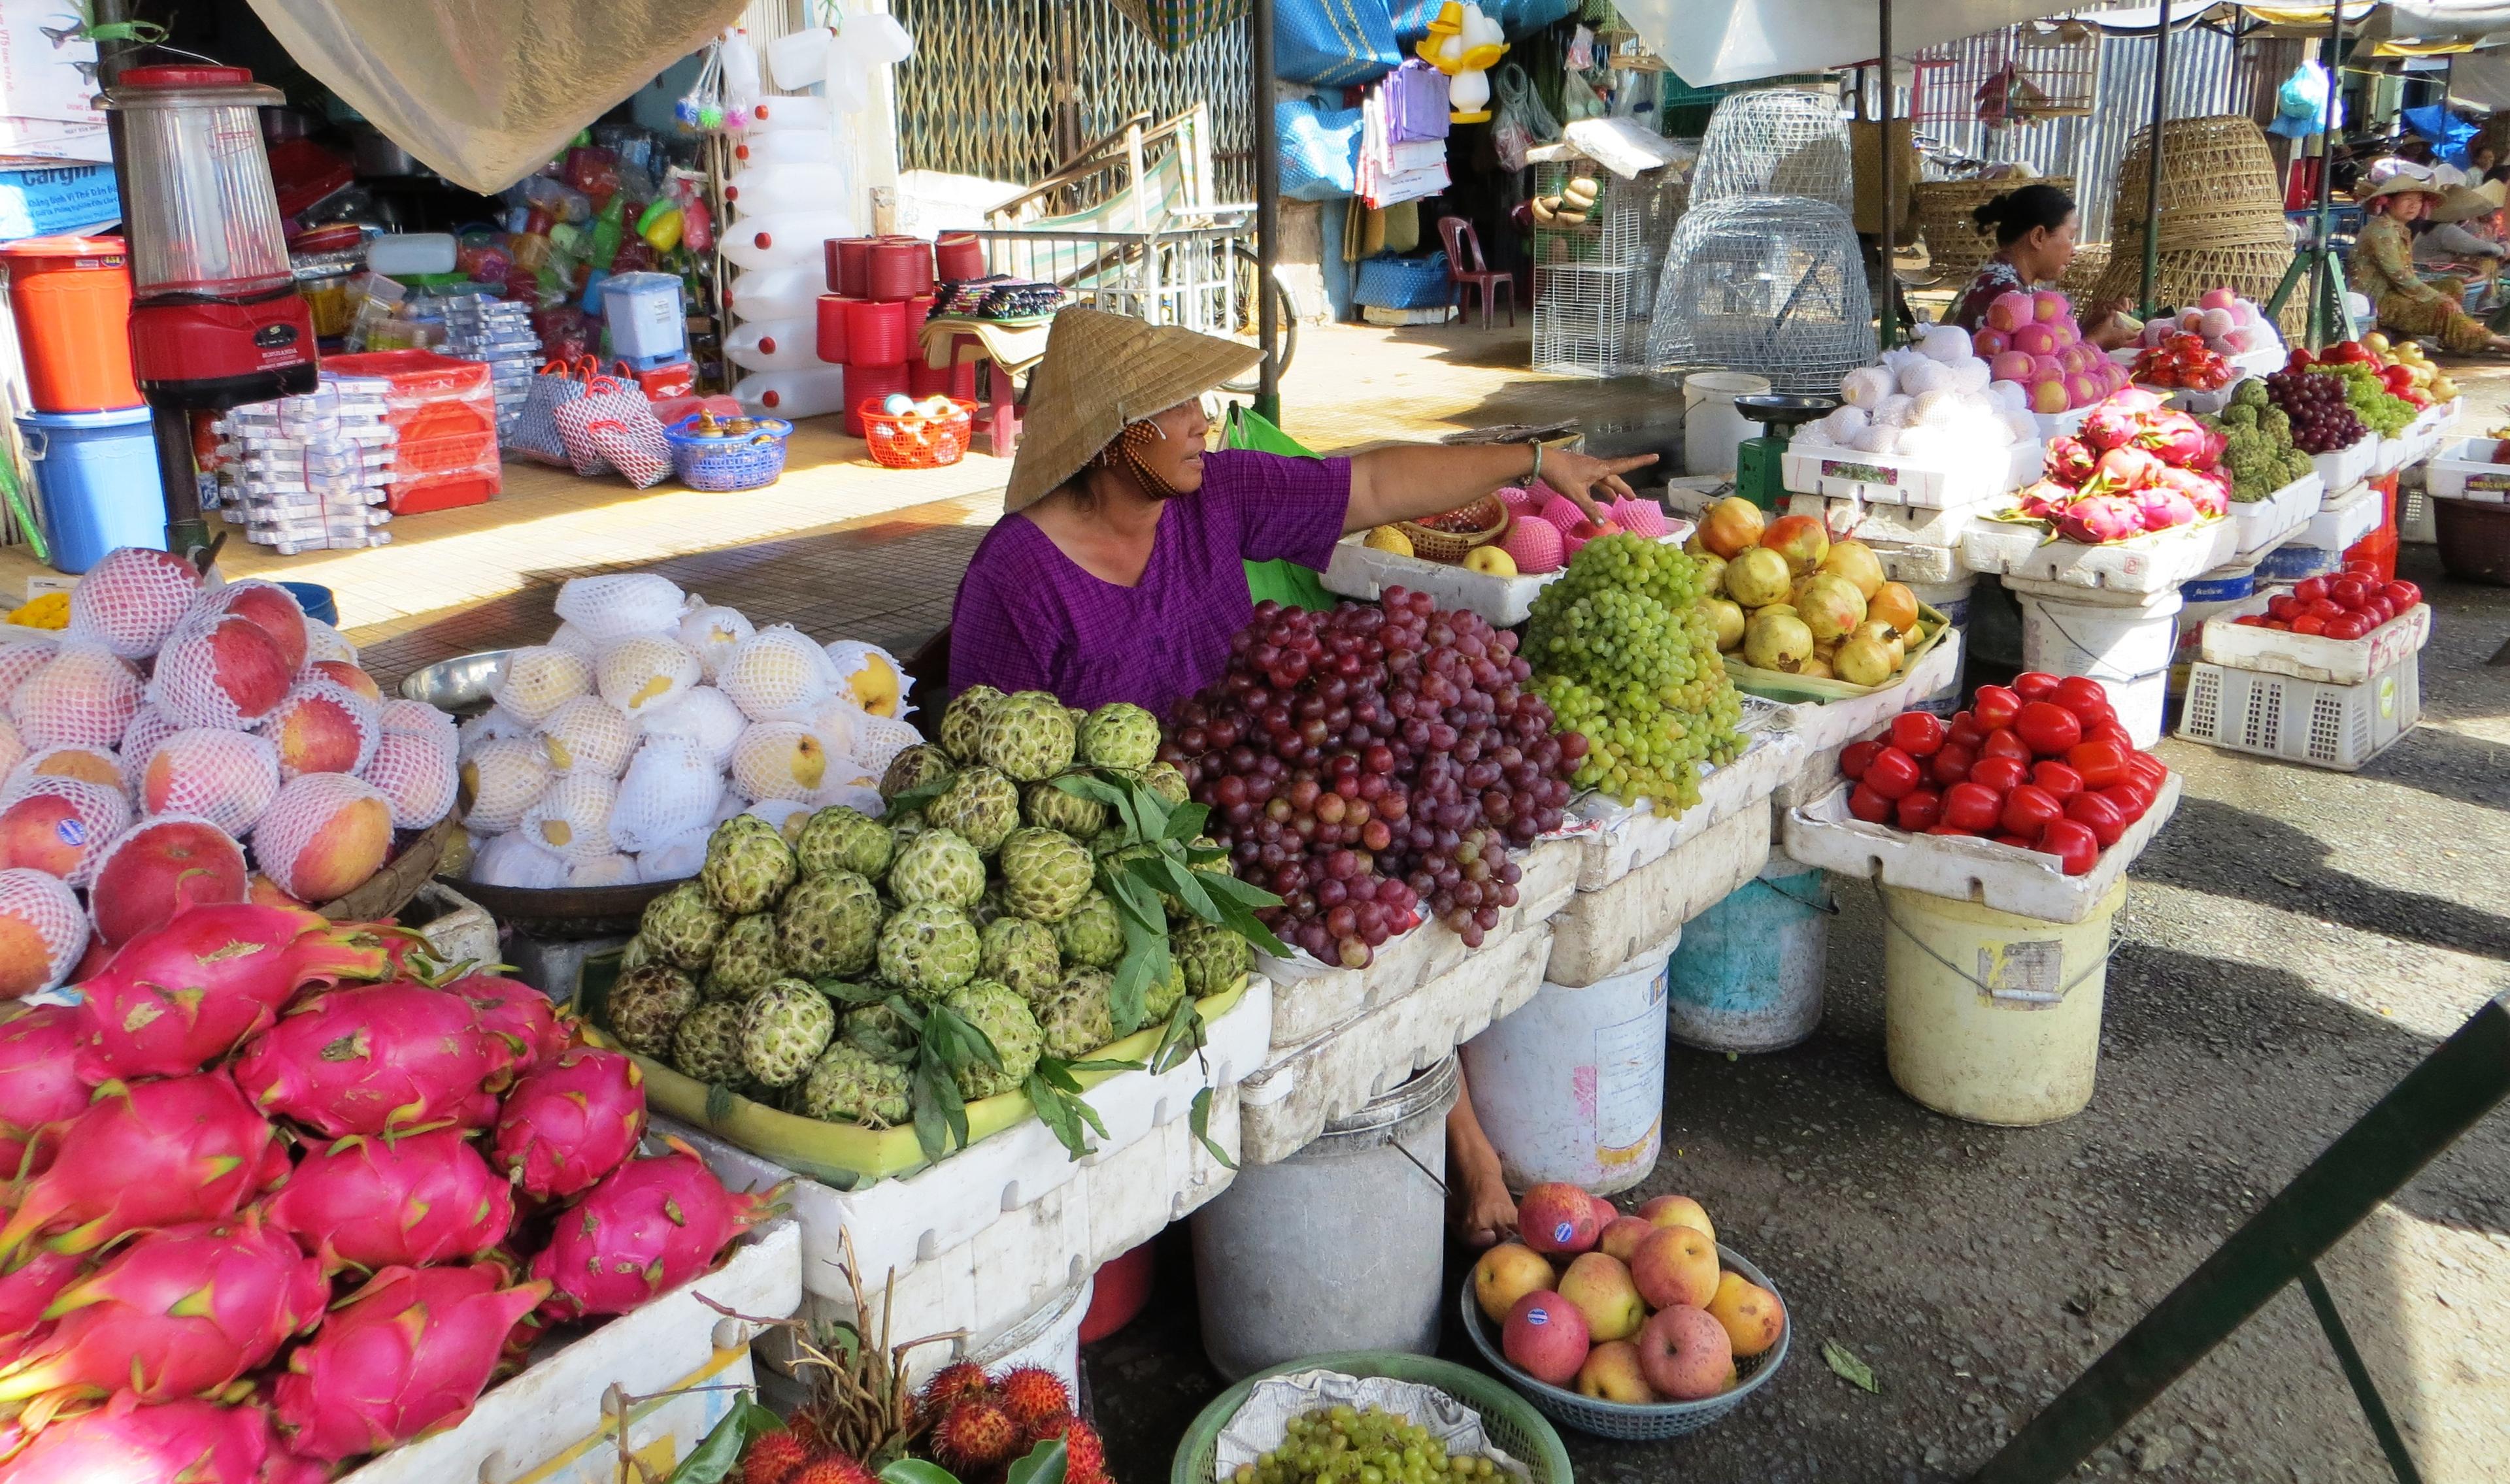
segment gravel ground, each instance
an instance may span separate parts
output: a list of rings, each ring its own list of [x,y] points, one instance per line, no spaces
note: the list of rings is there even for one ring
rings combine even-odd
[[[1883,1068],[1881,922],[1870,886],[1840,882],[1822,1030],[1792,1051],[1738,1060],[1675,1048],[1668,1070],[1663,1161],[1629,1202],[1675,1190],[1703,1199],[1727,1239],[1766,1268],[1791,1302],[1795,1349],[1780,1374],[1725,1423],[1685,1440],[1624,1445],[1565,1433],[1578,1475],[1601,1480],[1932,1481],[1961,1479],[2491,995],[2503,992],[2510,926],[2496,895],[2510,846],[2510,670],[2486,664],[2510,638],[2510,590],[2443,582],[2430,547],[2408,547],[2404,574],[2423,582],[2436,607],[2436,635],[2422,657],[2423,724],[2358,775],[2322,772],[2169,741],[2159,750],[2187,780],[2182,811],[2139,863],[2114,931],[2098,1093],[2087,1112],[2045,1128],[2003,1130],[1939,1118],[1897,1092]],[[2495,1113],[2346,1238],[2322,1270],[2427,1480],[2510,1480],[2510,1114]],[[2390,1477],[2303,1298],[2290,1288],[2095,1457],[2091,1475],[2207,1481],[2351,1481]],[[1182,1228],[1170,1231],[1151,1313],[1086,1353],[1089,1380],[1118,1477],[1143,1484],[1164,1477],[1182,1430],[1221,1385],[1201,1359]],[[1823,1341],[1843,1343],[1872,1366],[1881,1389],[1870,1395],[1834,1376],[1819,1356]],[[2490,379],[2474,396],[2498,407],[2506,384]],[[1454,1253],[1446,1276],[1452,1294],[1470,1259]],[[1472,1358],[1452,1331],[1445,1352]]]

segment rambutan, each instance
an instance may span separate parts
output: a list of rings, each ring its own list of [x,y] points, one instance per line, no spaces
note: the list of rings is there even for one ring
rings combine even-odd
[[[1061,1436],[1066,1442],[1067,1484],[1105,1484],[1105,1452],[1103,1440],[1091,1425],[1073,1418],[1067,1414],[1032,1430],[1025,1440],[1031,1446]]]
[[[811,1461],[814,1449],[790,1430],[780,1429],[765,1433],[752,1440],[742,1460],[742,1484],[787,1484],[789,1477]]]
[[[946,1366],[929,1380],[918,1397],[919,1408],[924,1416],[936,1418],[957,1402],[990,1395],[993,1389],[991,1380],[981,1366],[971,1362],[962,1361]]]
[[[1023,1433],[1001,1405],[987,1397],[979,1396],[960,1400],[941,1415],[932,1433],[932,1444],[936,1460],[964,1476],[986,1472],[1006,1465],[1020,1449]]]
[[[1071,1394],[1057,1374],[1038,1366],[1019,1367],[1005,1374],[996,1385],[1005,1410],[1024,1433],[1037,1433],[1057,1420],[1071,1415]]]
[[[783,1484],[877,1484],[877,1476],[857,1461],[841,1454],[821,1454],[788,1476]]]

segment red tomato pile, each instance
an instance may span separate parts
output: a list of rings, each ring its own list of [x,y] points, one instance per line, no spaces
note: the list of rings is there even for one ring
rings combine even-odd
[[[2377,563],[2361,560],[2348,563],[2339,575],[2312,577],[2270,598],[2265,613],[2245,615],[2235,621],[2237,625],[2347,640],[2358,639],[2422,602],[2418,585],[2406,581],[2382,581]]]
[[[1854,784],[1847,809],[1857,818],[1913,832],[1974,836],[2058,857],[2067,875],[2087,874],[2101,854],[2148,812],[2168,775],[2163,763],[2135,746],[2097,680],[2026,671],[2011,688],[1984,685],[1950,722],[1924,710],[1902,712],[1881,737],[1843,749],[1840,769]]]

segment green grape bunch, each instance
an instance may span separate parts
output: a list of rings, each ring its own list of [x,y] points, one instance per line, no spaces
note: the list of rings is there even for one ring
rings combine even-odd
[[[1339,1405],[1312,1410],[1290,1421],[1281,1446],[1236,1469],[1231,1484],[1488,1484],[1501,1476],[1490,1457],[1451,1456],[1426,1428],[1373,1405],[1364,1410]]]

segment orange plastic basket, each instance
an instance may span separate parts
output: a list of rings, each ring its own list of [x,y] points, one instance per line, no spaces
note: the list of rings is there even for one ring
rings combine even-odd
[[[865,400],[856,407],[872,460],[881,466],[899,469],[942,468],[960,462],[970,444],[975,403],[951,398],[951,414],[936,418],[918,413],[893,414],[882,411],[878,401]]]

